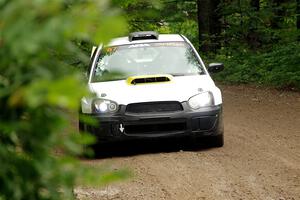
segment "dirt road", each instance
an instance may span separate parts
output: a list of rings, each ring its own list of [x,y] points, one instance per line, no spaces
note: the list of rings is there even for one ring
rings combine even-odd
[[[123,182],[112,184],[103,188],[82,188],[77,190],[80,199],[136,199],[140,200],[165,199],[176,199],[180,200],[191,199],[206,200],[243,199],[252,200],[256,199],[263,200],[300,200],[300,93],[285,92],[267,89],[262,89],[246,86],[221,86],[223,93],[224,100],[225,146],[221,148],[207,148],[203,146],[196,149],[191,149],[184,144],[172,143],[164,143],[138,144],[121,149],[123,155],[119,156],[109,155],[105,158],[84,161],[92,165],[101,165],[108,162],[115,168],[129,167],[136,176],[131,179]]]

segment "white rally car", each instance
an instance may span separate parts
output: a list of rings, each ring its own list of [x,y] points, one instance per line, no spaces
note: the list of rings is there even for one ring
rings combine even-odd
[[[90,91],[95,94],[96,98],[81,98],[81,114],[90,116],[99,121],[99,126],[93,126],[80,121],[80,129],[94,134],[100,141],[109,141],[144,138],[181,137],[206,137],[212,146],[219,147],[224,145],[222,111],[222,98],[220,89],[215,85],[209,74],[220,71],[224,68],[223,63],[213,63],[206,69],[204,63],[191,43],[185,36],[176,34],[158,34],[154,32],[135,32],[126,37],[117,38],[111,41],[108,46],[101,45],[92,52],[88,83]]]

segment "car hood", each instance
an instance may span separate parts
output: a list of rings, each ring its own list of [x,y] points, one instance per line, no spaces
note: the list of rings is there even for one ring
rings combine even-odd
[[[126,105],[130,103],[144,102],[161,101],[177,101],[181,102],[186,101],[191,97],[203,91],[212,91],[216,89],[216,87],[209,75],[193,75],[191,76],[179,76],[173,77],[170,82],[164,82],[148,83],[132,85],[128,84],[127,80],[109,81],[105,82],[89,83],[90,91],[94,93],[99,97],[106,99],[112,100],[120,104]]]

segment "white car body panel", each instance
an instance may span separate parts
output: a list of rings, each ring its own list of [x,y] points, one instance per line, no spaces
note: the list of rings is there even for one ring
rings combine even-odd
[[[155,83],[151,83],[132,85],[128,84],[126,80],[122,80],[102,82],[97,82],[95,83],[91,82],[92,78],[92,73],[90,73],[88,86],[91,92],[95,94],[99,98],[111,100],[121,105],[127,105],[131,103],[162,101],[175,101],[184,102],[189,100],[189,98],[202,92],[210,91],[213,95],[215,105],[219,105],[222,104],[222,98],[220,89],[216,87],[207,70],[204,68],[207,74],[203,75],[177,76],[172,78],[171,82]],[[191,45],[191,46],[196,53],[196,50],[187,38],[183,36],[175,34],[160,34],[158,40],[153,39],[143,40],[139,40],[132,42],[129,41],[127,37],[113,39],[108,46],[128,45],[157,42],[169,42],[184,41]],[[91,106],[92,100],[84,97],[81,102],[83,113],[92,113]],[[97,58],[101,50],[102,46],[100,44],[96,52],[95,58]],[[96,59],[94,59],[91,68],[91,72],[93,72],[96,64]],[[203,66],[205,66],[197,52],[196,55]]]
[[[199,90],[204,91],[210,91],[216,96],[214,100],[216,105],[222,104],[222,100],[218,94],[218,91],[209,76],[205,75],[196,75],[194,76],[188,76],[174,77],[171,82],[161,83],[154,83],[144,84],[130,85],[124,80],[94,83],[90,83],[90,90],[96,94],[100,98],[104,92],[105,96],[102,98],[108,99],[114,101],[119,104],[126,105],[132,103],[144,102],[163,101],[177,101],[182,102],[186,101],[191,97],[195,95],[200,93]]]

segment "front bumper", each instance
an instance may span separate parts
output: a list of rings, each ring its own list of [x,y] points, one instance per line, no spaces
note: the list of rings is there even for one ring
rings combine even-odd
[[[111,115],[91,114],[89,116],[97,120],[99,126],[93,126],[81,123],[80,126],[81,131],[86,131],[96,136],[99,141],[110,141],[131,139],[146,138],[172,137],[191,136],[214,136],[223,134],[222,105],[194,110],[185,109],[179,112],[161,113],[157,113],[129,114],[125,112],[126,106],[120,106],[119,112]],[[186,103],[183,103],[183,107],[187,107]]]

